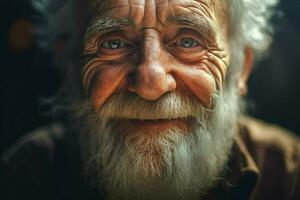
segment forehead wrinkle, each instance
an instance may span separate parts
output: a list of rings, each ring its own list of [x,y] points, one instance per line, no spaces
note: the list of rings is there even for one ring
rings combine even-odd
[[[171,5],[174,5],[187,6],[187,7],[192,6],[196,7],[202,4],[203,4],[212,9],[215,7],[213,7],[214,3],[210,0],[166,0],[169,1],[170,6]]]
[[[208,38],[212,39],[216,37],[216,25],[205,18],[194,13],[182,14],[179,16],[174,16],[176,13],[170,14],[170,10],[164,10],[167,12],[158,12],[157,8],[160,8],[162,4],[165,4],[164,8],[168,7],[168,5],[173,6],[175,5],[186,6],[198,7],[200,3],[205,5],[213,9],[216,7],[214,5],[221,2],[214,0],[149,0],[151,1],[145,0],[139,1],[137,0],[117,1],[118,3],[109,6],[109,1],[104,0],[99,4],[106,4],[105,12],[98,10],[96,16],[105,16],[105,13],[109,12],[109,10],[124,7],[129,5],[129,7],[134,6],[146,6],[146,2],[150,3],[150,5],[154,6],[153,3],[155,4],[156,9],[156,14],[160,14],[155,19],[156,23],[149,23],[153,25],[158,22],[164,26],[168,24],[176,24],[188,26],[193,27],[197,32],[201,33]],[[132,11],[130,7],[128,15],[121,19],[116,19],[105,17],[95,20],[89,28],[86,35],[89,36],[96,32],[106,32],[110,31],[114,29],[120,29],[120,27],[131,25],[132,26],[139,26],[136,23],[136,19],[131,14]],[[143,28],[149,28],[148,26]],[[145,11],[147,10],[145,7]]]

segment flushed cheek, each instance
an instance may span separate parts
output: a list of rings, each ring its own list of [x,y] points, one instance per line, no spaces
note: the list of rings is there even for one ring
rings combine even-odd
[[[103,64],[90,75],[91,76],[91,80],[88,85],[83,85],[85,89],[85,91],[87,95],[92,101],[96,109],[100,108],[103,104],[113,93],[117,91],[122,83],[126,77],[130,69],[130,67],[122,65],[115,65],[115,66]]]
[[[199,100],[205,107],[210,107],[211,105],[211,100],[213,95],[216,90],[216,85],[213,76],[204,69],[200,69],[197,67],[189,67],[184,70],[182,70],[179,72],[177,72],[178,76],[184,83],[189,89]]]
[[[179,64],[175,72],[180,79],[185,82],[183,83],[188,86],[190,91],[207,107],[211,106],[213,96],[217,91],[221,89],[224,81],[227,67],[227,54],[220,51],[218,51],[218,54],[210,52],[205,50],[206,51],[200,51],[196,54],[191,54],[185,55],[181,54],[181,61],[185,59],[185,58],[189,58],[190,64],[186,65]]]
[[[217,89],[221,88],[224,81],[227,67],[228,63],[227,60],[228,60],[226,55],[221,53],[218,54],[221,54],[217,56],[214,54],[205,50],[206,51],[199,52],[195,54],[192,54],[180,55],[176,57],[182,60],[188,58],[189,62],[192,63],[190,67],[187,66],[188,71],[191,70],[195,73],[194,70],[197,71],[197,69],[199,70],[203,70],[209,74],[214,78]]]

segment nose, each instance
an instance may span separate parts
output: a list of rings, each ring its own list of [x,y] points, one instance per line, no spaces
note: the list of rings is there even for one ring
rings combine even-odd
[[[168,92],[176,89],[176,82],[174,76],[169,72],[171,71],[170,64],[170,59],[168,59],[167,53],[164,51],[160,42],[158,34],[153,30],[146,30],[143,42],[141,49],[138,55],[139,59],[138,59],[136,68],[128,75],[129,83],[128,90],[136,93],[145,99],[150,100],[154,100],[160,98],[164,94]]]

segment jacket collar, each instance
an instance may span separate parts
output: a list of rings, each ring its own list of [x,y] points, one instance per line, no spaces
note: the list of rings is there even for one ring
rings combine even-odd
[[[230,156],[227,164],[224,170],[223,175],[224,178],[220,179],[219,183],[217,185],[210,193],[205,199],[220,199],[224,200],[229,199],[227,200],[240,199],[250,199],[251,195],[253,192],[258,181],[260,174],[257,166],[247,147],[246,143],[243,140],[240,135],[243,130],[239,128],[238,134],[236,134],[233,144]]]

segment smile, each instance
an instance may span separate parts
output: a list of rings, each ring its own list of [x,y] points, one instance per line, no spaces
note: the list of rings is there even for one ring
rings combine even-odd
[[[195,120],[194,118],[172,118],[170,119],[150,119],[152,120],[146,119],[120,119],[119,123],[125,123],[131,129],[133,129],[137,131],[140,130],[146,130],[149,132],[160,130],[164,130],[173,128],[177,128],[182,130],[184,131],[188,131],[192,125]]]

